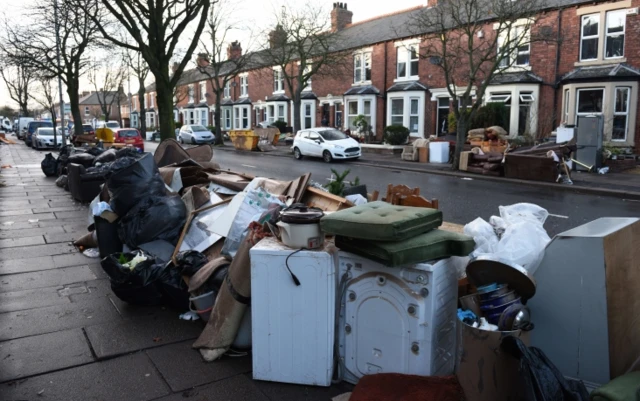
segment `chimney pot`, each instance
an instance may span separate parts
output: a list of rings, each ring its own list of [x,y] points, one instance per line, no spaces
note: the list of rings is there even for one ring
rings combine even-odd
[[[240,58],[242,55],[242,49],[241,45],[239,41],[234,41],[228,45],[227,50],[227,59],[230,60],[234,60]]]
[[[339,3],[334,3],[334,7],[331,12],[331,23],[333,32],[339,31],[345,28],[346,26],[351,24],[352,22],[353,13],[347,9],[347,3],[337,2]]]
[[[209,64],[209,57],[207,53],[200,53],[197,55],[196,62],[197,66],[200,67],[207,67]]]
[[[277,25],[274,30],[269,33],[269,40],[270,48],[277,48],[282,46],[286,44],[287,36],[286,32],[284,30],[281,25]]]

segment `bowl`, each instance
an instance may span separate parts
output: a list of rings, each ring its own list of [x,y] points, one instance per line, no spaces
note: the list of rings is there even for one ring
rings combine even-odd
[[[517,298],[509,302],[493,307],[486,307],[480,306],[481,310],[485,316],[490,316],[494,314],[500,314],[506,309],[510,306],[516,304],[521,304],[521,299],[522,298],[518,297]]]
[[[504,294],[480,301],[480,305],[481,309],[494,308],[501,305],[508,303],[514,300],[519,297],[515,291],[511,291]]]

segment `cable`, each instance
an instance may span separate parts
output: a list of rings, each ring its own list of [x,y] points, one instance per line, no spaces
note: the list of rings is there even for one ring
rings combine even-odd
[[[288,261],[291,256],[299,252],[308,249],[302,248],[290,253],[285,260],[285,264],[292,278],[292,279],[296,286],[300,286],[302,284],[301,283],[295,274],[293,273],[288,264]]]

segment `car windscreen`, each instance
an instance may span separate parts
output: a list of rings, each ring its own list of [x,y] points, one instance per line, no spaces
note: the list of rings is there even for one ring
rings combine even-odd
[[[93,127],[90,125],[83,125],[83,130],[84,132],[88,132],[93,131]]]
[[[203,126],[199,125],[198,125],[192,125],[191,127],[193,132],[209,131]]]
[[[338,130],[326,130],[319,132],[320,136],[325,140],[330,141],[346,139],[348,138],[348,136],[342,132]]]
[[[49,136],[53,136],[53,128],[41,128],[37,130],[38,135]]]
[[[118,131],[118,136],[121,137],[137,137],[138,135],[138,134],[137,130],[122,130]]]
[[[28,128],[29,132],[31,133],[35,132],[36,129],[42,127],[53,127],[53,123],[49,122],[30,122]]]
[[[119,124],[117,123],[107,123],[106,126],[110,128],[118,128],[119,126]]]

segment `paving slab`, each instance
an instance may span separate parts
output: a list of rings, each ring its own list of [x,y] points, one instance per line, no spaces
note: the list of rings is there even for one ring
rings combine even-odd
[[[60,292],[64,287],[50,287],[48,288],[42,288],[18,291],[0,293],[0,313],[32,309],[37,308],[70,303],[72,301],[66,296],[62,296]],[[89,290],[84,287],[86,292]]]
[[[12,210],[0,211],[0,217],[20,216],[23,215],[33,215],[33,213],[31,209],[20,209],[18,210]]]
[[[4,260],[0,260],[0,275],[21,273],[55,269],[61,267],[89,265],[96,275],[97,270],[92,266],[96,263],[96,259],[89,258],[80,253],[59,255],[20,259]]]
[[[0,254],[0,260],[5,260],[29,258],[43,256],[48,256],[64,254],[77,253],[77,249],[71,244],[62,243],[60,244],[56,244],[34,245],[27,248],[29,249],[13,248],[8,248],[3,250]]]
[[[41,235],[36,236],[22,237],[14,238],[0,239],[0,249],[6,248],[17,247],[25,247],[33,245],[41,245],[46,244],[44,237]]]
[[[61,206],[59,207],[48,207],[34,208],[32,209],[33,213],[38,214],[38,213],[59,212],[69,212],[74,211],[85,210],[87,209],[81,206]]]
[[[0,222],[0,231],[13,231],[25,229],[51,227],[56,226],[58,227],[68,225],[83,224],[87,227],[87,220],[86,216],[79,216],[76,218],[62,221],[54,219],[31,219],[36,221],[31,222],[25,221],[19,221],[16,219],[11,220],[7,218],[4,218],[10,222],[4,221]]]
[[[0,276],[0,293],[5,292],[16,291],[30,289],[50,287],[55,287],[98,279],[88,266],[75,266],[51,270],[47,270],[17,274]]]
[[[28,214],[24,214],[11,216],[0,216],[0,224],[4,225],[4,224],[9,222],[16,223],[36,223],[43,220],[55,220],[56,218],[55,213],[43,213],[35,215],[29,212]],[[60,224],[60,221],[57,222]]]
[[[76,329],[17,339],[0,343],[0,382],[4,382],[43,373],[93,362],[94,358],[82,330]]]
[[[197,322],[179,320],[177,315],[174,315],[172,320],[165,318],[149,317],[132,320],[128,319],[124,321],[93,325],[84,329],[98,359],[102,359],[136,351],[160,346],[198,337],[203,329],[203,325]]]
[[[45,241],[49,244],[54,243],[63,243],[61,242],[71,243],[80,238],[88,233],[85,228],[83,232],[77,230],[69,232],[59,233],[44,236]]]
[[[20,238],[37,236],[50,235],[54,236],[56,234],[65,233],[64,227],[59,226],[53,227],[45,227],[27,228],[20,230],[0,230],[0,239]]]
[[[99,259],[95,258],[91,258],[84,256],[82,253],[76,252],[74,253],[58,255],[53,255],[53,262],[56,267],[62,267],[84,265],[92,265],[96,263],[99,263]]]
[[[109,279],[109,277],[104,271],[101,266],[99,262],[100,259],[93,259],[97,262],[88,265],[89,267],[99,280],[100,279]]]
[[[85,217],[86,219],[87,214],[86,209],[79,209],[75,211],[70,211],[56,212],[54,213],[56,217],[57,218],[62,220],[63,219],[75,218],[79,216]]]
[[[0,341],[76,328],[85,327],[95,324],[99,324],[112,321],[116,322],[122,319],[116,310],[108,299],[97,299],[81,303],[72,303],[22,311],[10,312],[0,314]]]
[[[327,387],[307,386],[254,380],[256,387],[272,401],[286,400],[307,401],[329,401],[334,397],[353,390],[353,386],[345,382]],[[247,377],[251,377],[249,373]]]
[[[146,355],[142,353],[138,353],[107,361],[82,366],[0,385],[0,393],[3,399],[10,400],[84,401],[145,401],[168,395],[170,391]]]
[[[187,390],[158,399],[157,401],[182,401],[186,400],[193,401],[269,401],[269,399],[260,391],[252,380],[242,375],[238,375],[209,385],[208,385]]]
[[[199,351],[192,348],[193,341],[187,341],[165,346],[146,351],[173,391],[181,391],[190,388],[226,379],[244,373],[250,372],[252,368],[251,356],[237,357],[224,357],[220,360],[212,362],[205,362],[202,358]]]

